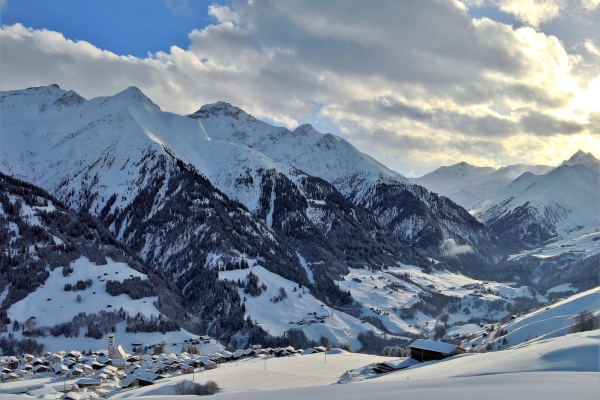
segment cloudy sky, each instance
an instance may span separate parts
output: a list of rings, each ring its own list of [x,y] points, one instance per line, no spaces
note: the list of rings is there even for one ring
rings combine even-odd
[[[600,155],[600,0],[385,0],[271,1],[267,0],[221,1],[148,0],[144,1],[98,0],[0,0],[0,91],[58,83],[62,88],[74,90],[87,98],[112,95],[130,86],[137,86],[164,110],[187,115],[204,104],[222,100],[239,106],[260,119],[292,128],[303,123],[312,123],[319,131],[339,134],[364,151],[407,176],[419,176],[438,167],[462,161],[487,167],[521,163],[556,164],[579,149]]]

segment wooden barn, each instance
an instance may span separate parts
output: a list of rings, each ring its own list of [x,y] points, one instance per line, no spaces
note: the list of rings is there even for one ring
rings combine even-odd
[[[410,345],[411,353],[411,358],[420,361],[440,360],[452,356],[466,353],[466,350],[458,346],[441,342],[418,339]]]

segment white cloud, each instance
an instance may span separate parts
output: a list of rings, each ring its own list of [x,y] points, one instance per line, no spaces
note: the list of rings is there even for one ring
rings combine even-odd
[[[592,54],[600,56],[600,49],[594,45],[594,43],[590,40],[589,39],[584,42],[584,45],[587,51]]]
[[[234,12],[227,6],[212,5],[208,7],[208,14],[214,17],[221,23],[239,23],[239,15]]]
[[[516,18],[533,26],[538,27],[540,23],[551,20],[558,16],[560,11],[565,7],[565,0],[496,0],[495,2],[501,11],[513,14]]]
[[[402,172],[420,174],[441,164],[464,160],[475,164],[496,165],[519,162],[556,162],[568,152],[575,152],[578,146],[600,147],[600,140],[591,132],[590,119],[595,109],[588,104],[598,72],[586,64],[585,74],[576,74],[582,60],[567,51],[559,39],[527,27],[517,29],[485,18],[474,21],[457,1],[383,2],[377,8],[366,2],[309,1],[299,2],[233,2],[231,7],[210,6],[209,12],[218,22],[189,34],[191,44],[187,50],[175,46],[144,59],[118,56],[87,43],[67,40],[57,32],[30,29],[17,25],[0,28],[2,59],[1,90],[56,83],[88,97],[111,95],[131,85],[136,85],[165,110],[190,114],[203,104],[223,100],[241,107],[256,116],[290,127],[312,116],[336,123],[336,129],[360,148]]]

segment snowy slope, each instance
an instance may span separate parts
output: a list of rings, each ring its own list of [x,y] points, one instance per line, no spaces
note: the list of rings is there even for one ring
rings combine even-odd
[[[108,305],[117,310],[122,308],[132,314],[140,312],[149,317],[153,315],[158,316],[158,312],[152,303],[157,301],[157,296],[133,300],[126,293],[113,297],[106,292],[106,279],[122,282],[122,281],[133,276],[146,280],[147,276],[131,268],[126,263],[117,263],[109,259],[106,265],[99,266],[91,262],[86,257],[81,257],[70,265],[75,271],[67,276],[63,276],[60,269],[53,270],[43,286],[39,288],[24,299],[12,305],[8,310],[8,314],[11,320],[23,320],[35,316],[37,326],[49,326],[69,322],[76,315],[82,312],[93,314],[107,309]],[[64,291],[64,286],[69,283],[73,284],[79,280],[85,281],[87,279],[93,280],[92,286],[82,291]],[[80,302],[75,301],[78,294],[83,298]]]
[[[380,335],[384,333],[367,323],[363,323],[359,320],[329,307],[315,298],[308,289],[299,287],[296,283],[285,279],[278,275],[271,273],[259,265],[246,270],[223,271],[219,274],[220,279],[232,280],[236,282],[239,278],[242,282],[250,271],[260,279],[259,284],[267,285],[267,290],[257,297],[243,293],[243,289],[239,289],[240,296],[245,298],[246,316],[249,316],[272,335],[281,336],[290,328],[298,328],[303,330],[308,340],[320,341],[321,336],[327,337],[335,345],[348,344],[353,351],[359,350],[362,346],[357,337],[360,332],[372,331]],[[273,298],[280,294],[280,288],[284,288],[288,297],[273,304]],[[324,317],[322,324],[316,317]],[[316,312],[316,315],[308,315]]]
[[[489,167],[479,167],[463,162],[455,165],[442,167],[419,178],[410,179],[414,182],[434,192],[449,198],[458,204],[468,209],[482,199],[496,192],[526,172],[542,176],[554,167],[539,165],[527,165],[521,164],[511,165],[497,169]]]
[[[178,304],[180,297],[168,289],[161,280],[131,256],[131,252],[115,241],[109,232],[88,215],[72,213],[59,202],[40,189],[0,174],[0,230],[9,240],[0,244],[0,264],[11,267],[0,270],[0,285],[3,289],[0,306],[3,324],[9,324],[1,335],[5,340],[9,332],[13,340],[33,338],[47,350],[105,348],[106,336],[113,328],[120,336],[124,348],[131,349],[131,343],[138,341],[147,344],[168,340],[181,342],[191,336],[187,331],[173,329],[165,335],[159,332],[134,334],[126,332],[126,313],[135,318],[144,318],[145,322],[186,318],[186,314]],[[126,284],[130,289],[107,293],[107,280]],[[102,332],[103,340],[84,336],[94,324]]]
[[[488,281],[482,282],[457,273],[453,273],[446,270],[425,272],[419,268],[408,265],[397,267],[391,267],[381,271],[373,271],[362,269],[351,269],[349,274],[341,281],[336,282],[345,290],[349,290],[354,298],[362,304],[362,315],[379,319],[389,332],[405,332],[416,334],[433,335],[435,326],[444,324],[438,321],[441,314],[448,314],[447,336],[464,333],[463,326],[452,326],[456,324],[463,324],[475,318],[490,321],[496,321],[510,314],[506,309],[518,297],[535,298],[542,303],[547,301],[542,295],[533,296],[528,286],[515,287],[510,283]],[[427,302],[431,293],[447,296],[452,301],[440,311],[432,313],[424,313],[419,307],[413,315],[405,310],[414,307],[416,302],[423,301]],[[495,308],[491,305],[499,303],[503,305]],[[468,313],[463,312],[465,308],[469,309]]]
[[[600,288],[596,288],[591,290],[574,295],[568,298],[528,314],[522,316],[501,327],[508,330],[508,334],[505,336],[508,342],[506,346],[514,346],[529,341],[539,341],[564,335],[568,333],[569,329],[575,322],[576,315],[584,311],[590,311],[596,315],[600,314]],[[496,338],[496,344],[501,343],[502,338]]]
[[[152,154],[173,154],[185,163],[190,164],[222,191],[244,203],[251,210],[255,210],[260,192],[259,170],[276,169],[287,174],[292,170],[288,166],[274,162],[261,154],[244,146],[210,140],[200,122],[171,113],[163,112],[134,86],[114,96],[87,100],[77,97],[77,102],[65,103],[64,99],[77,96],[74,92],[61,90],[56,85],[19,91],[3,92],[0,101],[2,112],[2,160],[1,171],[39,185],[64,198],[73,190],[74,202],[81,204],[90,200],[77,195],[81,180],[89,191],[98,194],[88,209],[101,208],[105,203],[100,199],[118,192],[132,198],[140,188],[135,181],[145,165],[144,161]],[[119,198],[116,205],[121,206],[127,202]],[[253,178],[256,184],[248,184]],[[241,182],[240,176],[247,178]]]
[[[361,187],[365,188],[377,182],[408,182],[401,174],[391,170],[371,157],[359,151],[346,141],[336,135],[319,133],[309,124],[302,125],[292,131],[285,128],[273,126],[256,119],[239,108],[223,102],[203,106],[189,117],[201,120],[211,139],[243,144],[253,148],[270,157],[290,164],[312,175],[321,177],[335,185],[347,197]]]
[[[257,150],[271,158],[286,163],[311,175],[320,177],[334,185],[340,192],[354,203],[372,211],[385,226],[400,238],[412,240],[419,246],[435,252],[442,252],[438,248],[444,240],[452,239],[461,244],[467,244],[484,255],[488,260],[496,261],[500,258],[498,248],[491,244],[485,228],[472,218],[464,209],[412,183],[399,173],[391,170],[371,157],[359,151],[344,139],[329,133],[325,134],[318,132],[310,125],[302,125],[292,131],[257,120],[242,110],[227,103],[220,102],[204,106],[189,117],[200,120],[211,138],[245,145]]]

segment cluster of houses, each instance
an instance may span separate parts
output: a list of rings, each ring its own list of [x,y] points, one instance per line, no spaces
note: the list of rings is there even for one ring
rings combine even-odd
[[[19,357],[0,357],[0,382],[23,380],[24,385],[18,386],[11,393],[24,393],[29,394],[51,389],[55,393],[64,392],[63,398],[78,400],[81,396],[76,393],[92,390],[100,394],[104,394],[117,390],[153,385],[158,381],[174,374],[190,374],[198,370],[211,370],[221,363],[262,355],[281,357],[297,354],[313,354],[327,351],[326,347],[315,347],[304,350],[291,347],[281,348],[263,348],[259,345],[252,345],[247,349],[230,352],[225,350],[208,355],[183,352],[179,354],[132,354],[125,352],[121,346],[115,348],[113,334],[109,338],[109,350],[84,354],[78,351],[49,353],[39,356],[24,354]],[[43,387],[31,387],[26,384],[29,378],[51,377],[52,385]]]

